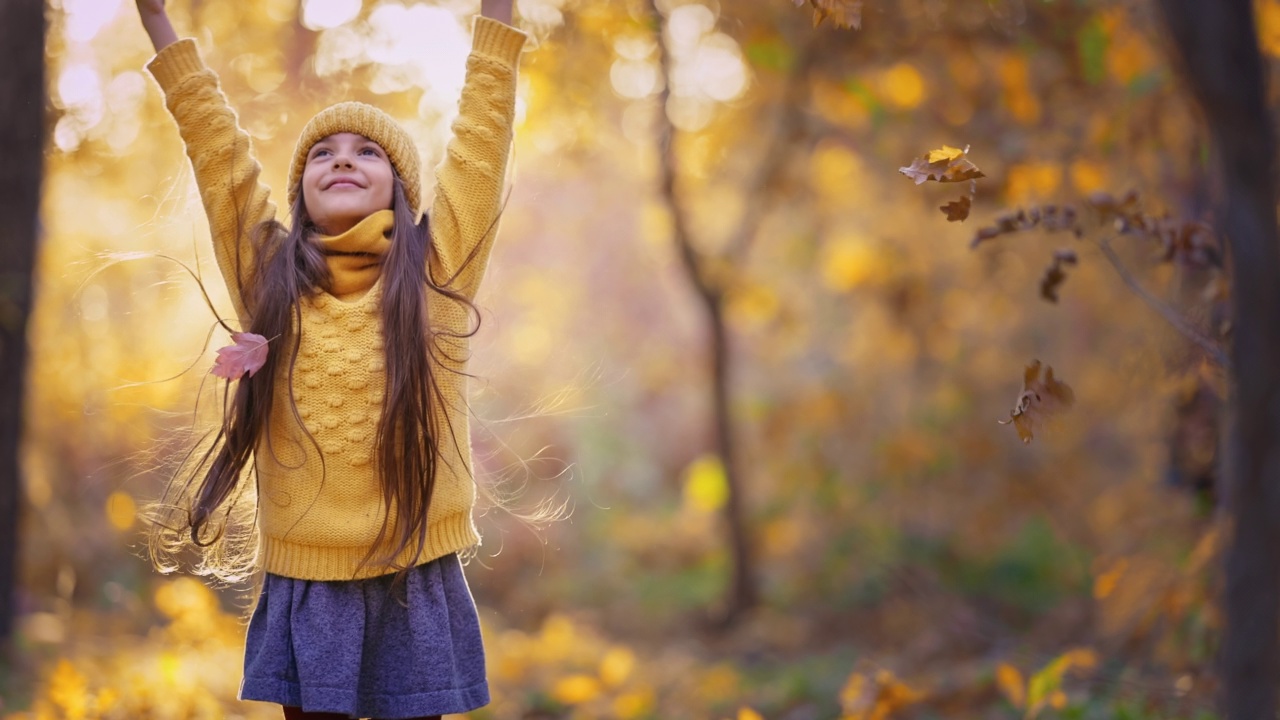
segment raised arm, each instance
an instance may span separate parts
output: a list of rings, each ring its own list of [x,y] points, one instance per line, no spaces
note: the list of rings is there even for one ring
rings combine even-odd
[[[178,38],[166,13],[164,0],[137,0],[137,7],[142,24],[150,39],[157,53],[178,40]]]
[[[436,170],[437,192],[430,216],[433,248],[429,270],[433,278],[468,297],[474,297],[484,273],[496,231],[513,131],[517,65],[527,35],[509,26],[512,0],[482,0],[482,16],[475,18],[473,29],[473,48],[467,61],[465,82],[445,157]]]
[[[208,219],[216,258],[242,326],[248,328],[249,317],[245,302],[247,286],[254,261],[252,233],[261,222],[275,217],[276,208],[269,198],[269,191],[259,180],[261,169],[253,155],[248,135],[240,128],[214,73],[204,65],[192,39],[178,40],[165,11],[163,0],[137,0],[140,18],[158,54],[147,66],[165,94],[166,105],[176,122],[193,167],[197,184]]]

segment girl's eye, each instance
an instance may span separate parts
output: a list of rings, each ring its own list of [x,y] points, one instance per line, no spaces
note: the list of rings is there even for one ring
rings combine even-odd
[[[372,155],[376,157],[379,153],[375,149],[370,147],[366,147],[361,150],[361,154],[368,154]]]
[[[320,157],[325,154],[329,152],[327,149],[319,149],[321,150],[316,150],[312,159]]]

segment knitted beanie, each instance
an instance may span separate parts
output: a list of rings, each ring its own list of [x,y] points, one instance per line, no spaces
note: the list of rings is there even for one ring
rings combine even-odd
[[[419,154],[412,138],[397,122],[384,112],[368,104],[352,101],[333,105],[317,114],[304,128],[297,143],[288,178],[288,202],[291,207],[301,189],[301,181],[308,154],[313,145],[331,135],[344,132],[359,134],[377,143],[385,152],[403,183],[410,210],[416,218],[419,211],[421,186]]]

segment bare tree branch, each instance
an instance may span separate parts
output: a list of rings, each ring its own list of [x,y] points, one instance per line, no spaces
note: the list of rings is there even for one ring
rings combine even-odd
[[[747,200],[742,217],[724,252],[732,262],[742,262],[749,252],[753,239],[757,236],[761,220],[773,206],[776,194],[771,191],[785,168],[792,151],[792,147],[802,127],[809,93],[809,76],[820,54],[822,33],[812,32],[794,61],[785,80],[784,93],[777,111],[777,118],[771,135],[772,141],[762,160],[754,181],[746,194]]]
[[[1230,370],[1230,361],[1221,346],[1196,328],[1182,315],[1145,289],[1129,271],[1106,239],[1102,239],[1097,243],[1124,283],[1150,307],[1163,317],[1167,322],[1191,341],[1200,347],[1223,368]]]
[[[664,82],[662,91],[657,96],[656,118],[657,140],[660,157],[660,189],[671,216],[673,236],[682,261],[699,294],[708,302],[719,302],[718,288],[713,288],[705,274],[705,260],[696,248],[689,229],[689,223],[676,188],[678,167],[675,127],[667,115],[666,108],[670,95],[671,59],[669,50],[663,37],[661,13],[655,6],[652,11],[657,30],[660,68]]]

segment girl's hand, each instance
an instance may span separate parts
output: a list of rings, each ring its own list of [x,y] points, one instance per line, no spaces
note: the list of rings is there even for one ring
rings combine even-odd
[[[137,6],[140,16],[145,17],[149,15],[165,14],[165,0],[136,0]]]
[[[481,0],[481,14],[486,17],[502,22],[508,25],[512,25],[513,21],[513,0]]]
[[[165,0],[136,0],[137,9],[142,23],[157,53],[178,39],[165,10]]]

